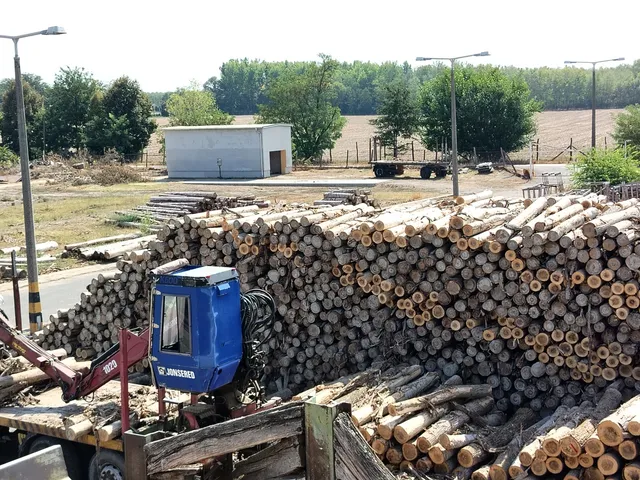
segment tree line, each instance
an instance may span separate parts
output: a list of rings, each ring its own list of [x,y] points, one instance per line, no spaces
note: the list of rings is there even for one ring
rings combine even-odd
[[[436,77],[441,71],[449,68],[448,64],[439,63],[424,65],[414,68],[408,63],[387,62],[380,64],[369,62],[356,61],[351,63],[343,62],[338,64],[335,74],[337,88],[336,103],[343,115],[372,115],[376,113],[385,86],[400,79],[406,80],[413,91],[417,91],[421,84]],[[265,103],[268,85],[288,70],[301,71],[311,62],[268,62],[245,59],[231,59],[221,66],[220,75],[211,77],[204,85],[204,89],[212,93],[221,109],[234,115],[252,115],[258,113],[258,105]],[[508,76],[523,80],[528,86],[532,99],[539,102],[543,110],[585,109],[591,107],[591,70],[576,67],[556,68],[543,67],[534,68],[497,67]],[[597,69],[597,108],[622,108],[632,104],[640,103],[640,59],[633,63]],[[158,92],[150,95],[160,114],[167,115],[164,106],[170,93]]]
[[[156,128],[156,123],[152,118],[152,103],[136,81],[126,76],[120,77],[108,85],[104,85],[82,68],[61,68],[52,85],[47,85],[38,75],[28,74],[23,75],[24,98],[30,159],[34,159],[50,152],[65,154],[84,149],[94,154],[103,154],[109,150],[124,155],[138,155],[148,143],[150,137]],[[0,129],[2,136],[2,148],[19,154],[15,83],[11,78],[0,81],[0,91],[2,100]]]

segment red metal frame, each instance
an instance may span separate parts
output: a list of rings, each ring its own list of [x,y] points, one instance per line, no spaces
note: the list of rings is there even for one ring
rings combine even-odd
[[[119,345],[121,347],[110,356],[104,359],[89,372],[89,375],[83,376],[75,397],[69,398],[71,399],[83,397],[95,391],[108,382],[119,376],[121,372],[126,373],[127,369],[143,359],[148,355],[148,351],[150,339],[150,329],[145,329],[138,335],[124,329],[120,331],[120,342],[125,341]],[[122,375],[123,379],[127,375]]]
[[[120,376],[121,392],[121,420],[122,432],[128,431],[130,427],[129,416],[129,400],[128,393],[129,395],[128,382],[128,373],[127,369],[123,369]],[[126,330],[119,330],[119,339],[120,347],[119,351],[120,355],[120,365],[127,365],[128,361],[128,335]]]

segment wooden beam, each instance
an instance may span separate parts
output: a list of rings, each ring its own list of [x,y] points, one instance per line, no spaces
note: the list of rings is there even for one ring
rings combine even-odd
[[[350,416],[345,413],[340,413],[334,422],[334,438],[335,470],[336,478],[343,480],[358,480],[365,479],[394,480],[395,476],[390,472],[373,452],[351,421]]]
[[[301,453],[302,446],[300,441],[301,437],[291,437],[282,440],[264,449],[237,463],[233,471],[233,478],[237,478],[242,476],[243,480],[270,478],[275,478],[301,471],[304,467],[304,457]]]
[[[303,405],[300,401],[251,415],[217,424],[197,430],[184,433],[178,436],[163,439],[147,444],[144,448],[147,459],[147,474],[152,474],[178,467],[182,465],[198,463],[209,458],[235,452],[258,445],[302,434],[303,428]]]
[[[305,404],[306,470],[307,480],[333,480],[337,478],[335,474],[333,423],[338,413],[344,412],[350,414],[350,404],[340,404],[332,406],[317,404],[311,401]]]

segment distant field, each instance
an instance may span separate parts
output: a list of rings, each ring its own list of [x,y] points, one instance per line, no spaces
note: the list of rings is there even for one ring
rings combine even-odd
[[[581,149],[590,146],[591,136],[591,110],[574,110],[572,111],[550,111],[538,113],[536,119],[538,128],[535,138],[540,139],[539,160],[550,160],[568,147],[572,138],[574,147]],[[368,158],[368,141],[374,134],[374,128],[369,122],[375,116],[347,116],[347,124],[344,129],[342,136],[337,142],[332,154],[334,163],[344,163],[349,149],[349,165],[355,164],[356,156],[356,141],[358,145],[360,162],[366,162]],[[612,145],[614,141],[610,134],[614,131],[615,117],[623,110],[614,109],[610,110],[598,110],[597,115],[597,124],[598,144],[603,147],[606,139],[607,145]],[[249,124],[254,123],[254,117],[250,115],[236,117],[235,124]],[[150,156],[158,153],[160,146],[155,135],[149,148]],[[512,159],[528,159],[528,148],[520,152],[516,152],[510,155]],[[423,157],[423,148],[416,139],[414,146],[416,160]],[[167,126],[167,118],[160,118],[156,120],[160,126]],[[432,158],[434,154],[427,151],[426,158]],[[568,155],[563,155],[559,160],[568,160]],[[328,160],[329,156],[327,151],[323,159]],[[411,156],[409,151],[405,156]]]

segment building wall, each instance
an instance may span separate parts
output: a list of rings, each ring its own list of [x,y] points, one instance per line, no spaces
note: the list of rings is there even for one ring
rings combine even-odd
[[[263,170],[264,165],[263,150],[260,129],[214,129],[210,130],[196,129],[173,130],[167,129],[165,133],[167,167],[170,178],[219,178],[220,174],[217,159],[222,159],[222,178],[261,178],[268,175],[268,171]]]
[[[284,150],[286,151],[286,169],[281,173],[290,173],[292,169],[291,133],[291,127],[287,126],[277,126],[270,126],[263,129],[263,167],[265,171],[265,176],[270,176],[270,156],[268,152]]]

